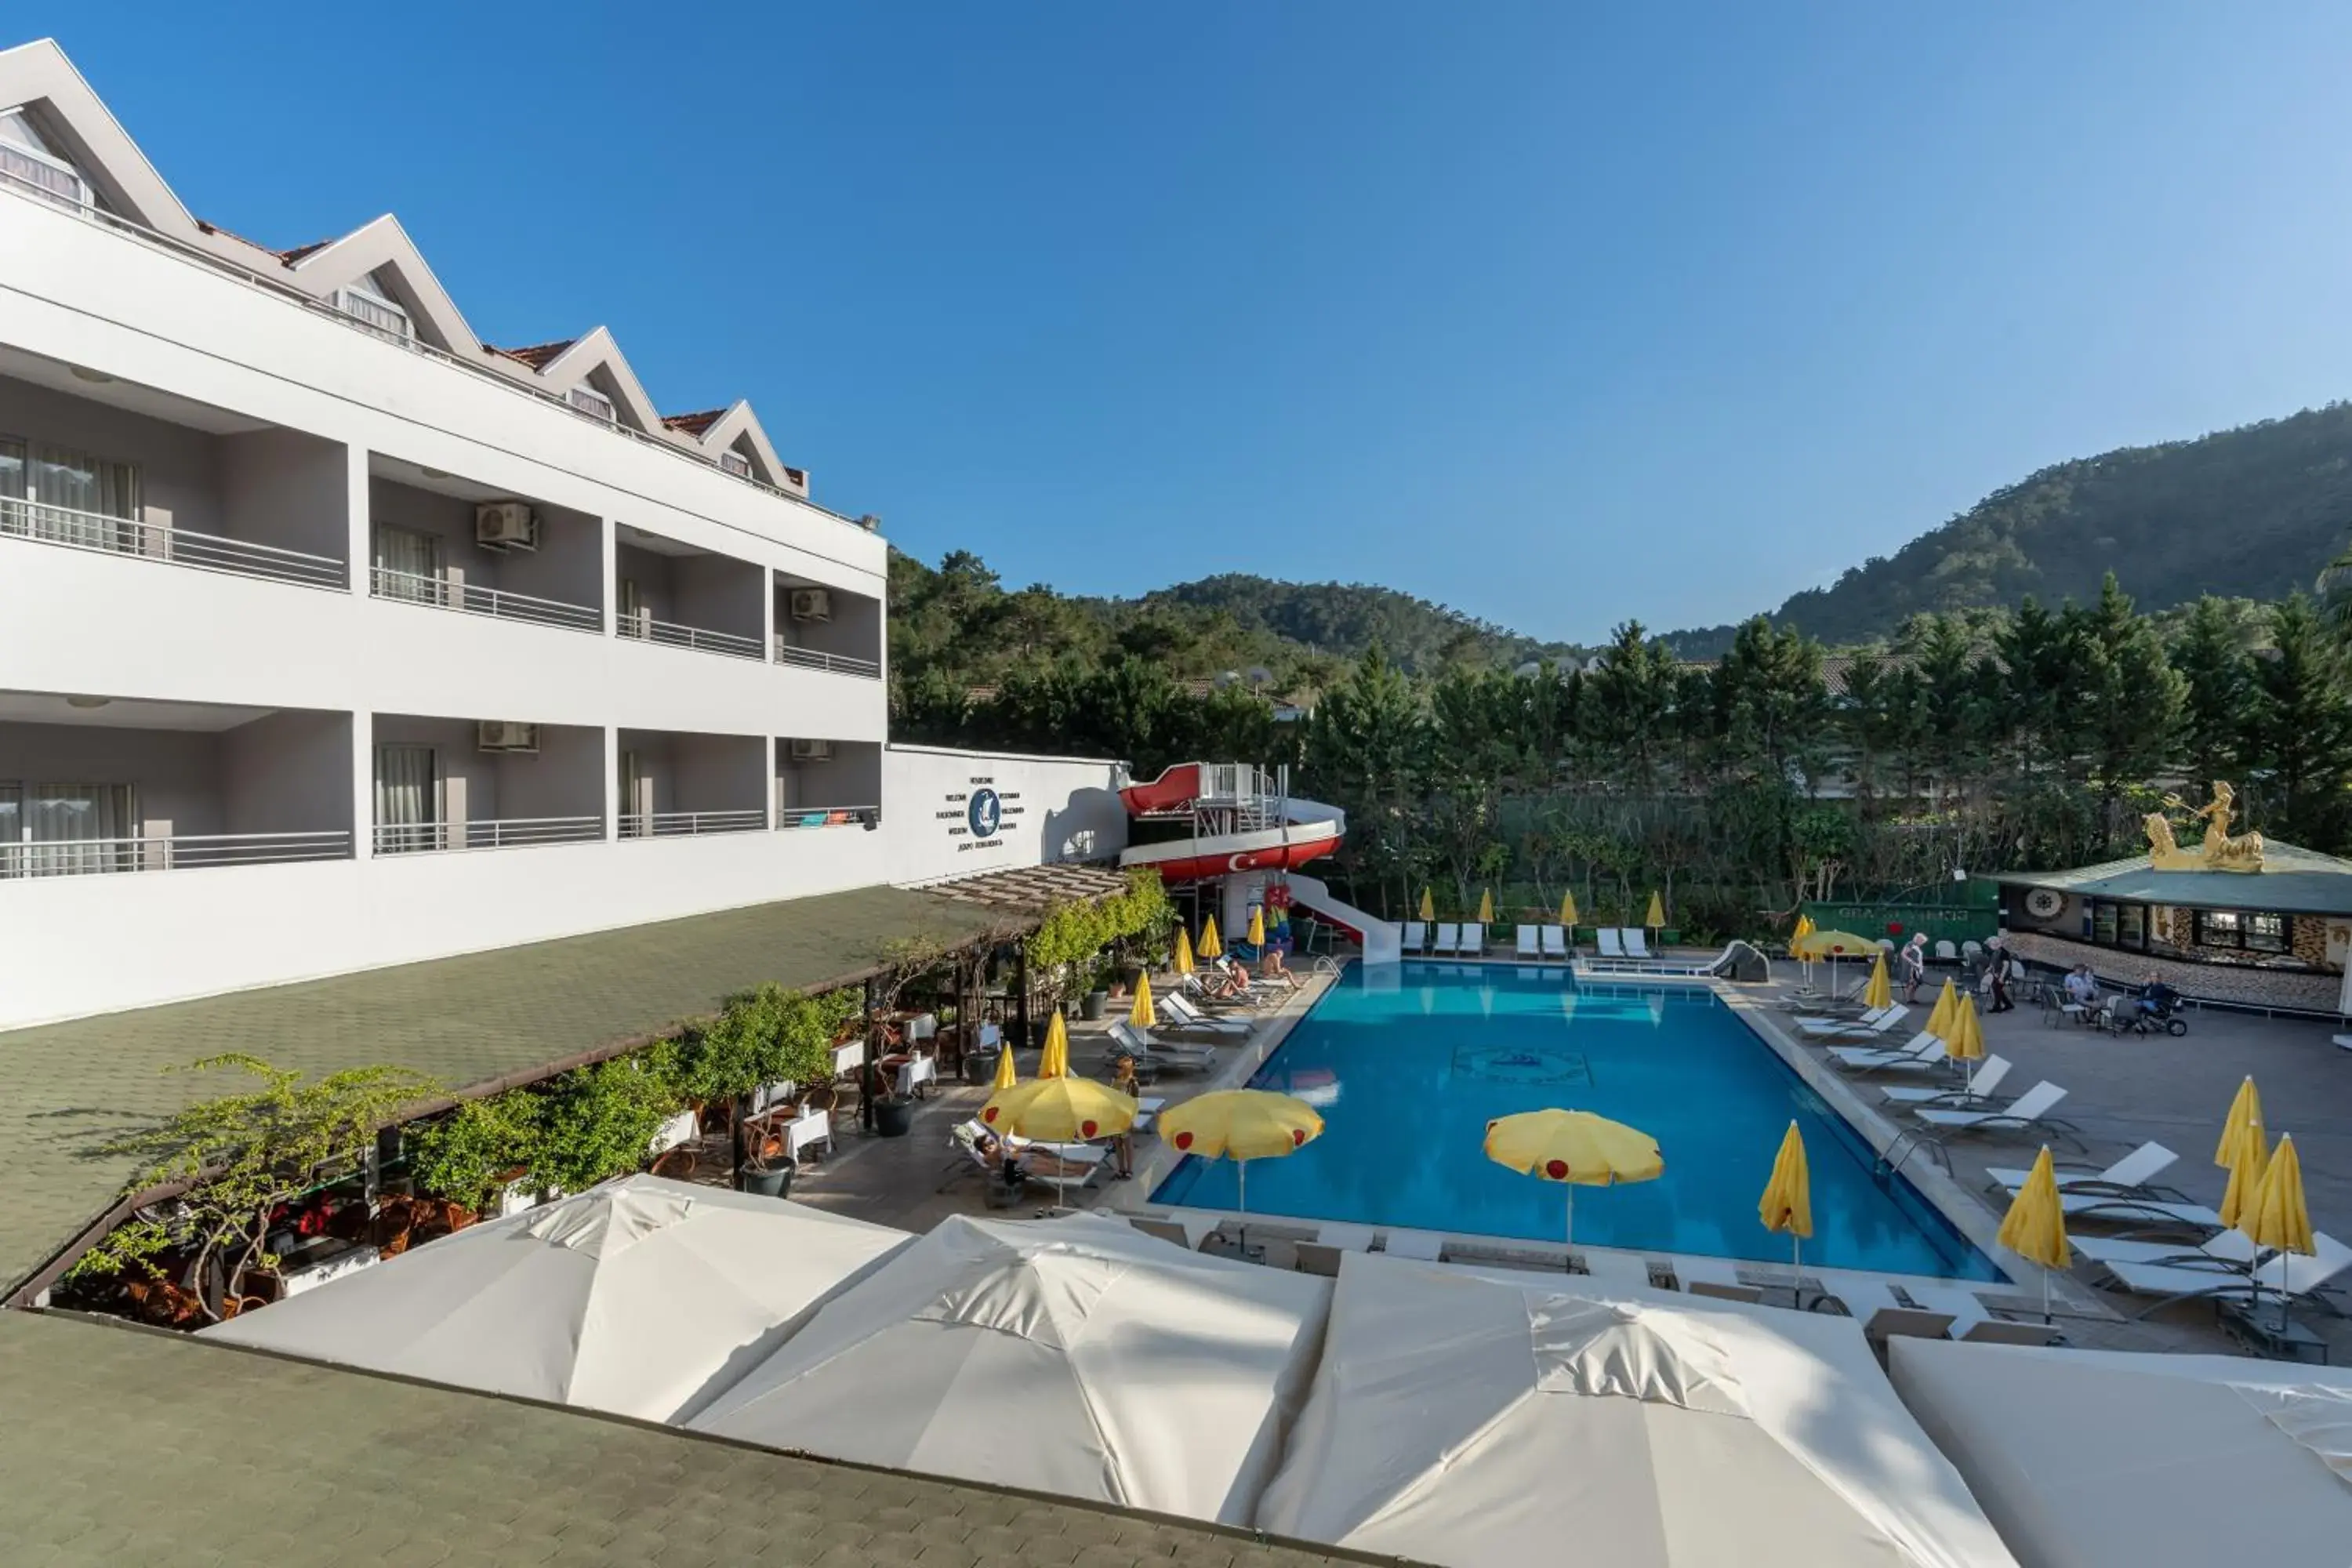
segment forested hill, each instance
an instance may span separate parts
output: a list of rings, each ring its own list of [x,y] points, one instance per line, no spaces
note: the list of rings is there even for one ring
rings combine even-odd
[[[2352,542],[2352,404],[2340,404],[2180,442],[2124,449],[2052,466],[1990,495],[1968,511],[1887,555],[1848,569],[1832,587],[1795,594],[1772,616],[1832,647],[1886,638],[1913,613],[2012,605],[2030,593],[2046,604],[2095,598],[2107,570],[2144,610],[2163,610],[2204,594],[2271,600],[2311,584],[2322,566]],[[1728,647],[1734,626],[1668,634],[1684,657],[1709,657]]]
[[[1511,662],[1563,651],[1564,645],[1547,645],[1447,607],[1391,588],[1360,584],[1296,584],[1241,574],[1224,574],[1150,593],[1139,602],[1144,609],[1174,605],[1230,616],[1238,626],[1326,654],[1351,659],[1376,645],[1407,670],[1433,671],[1453,663]]]

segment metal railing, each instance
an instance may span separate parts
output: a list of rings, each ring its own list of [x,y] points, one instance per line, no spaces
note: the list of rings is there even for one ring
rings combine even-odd
[[[414,337],[397,340],[376,326],[281,280],[241,266],[223,257],[86,205],[75,207],[61,205],[59,195],[26,176],[0,167],[0,191],[65,212],[123,237],[242,283],[381,341],[448,365],[515,394],[578,413],[564,395],[523,384],[484,363],[476,363]],[[615,421],[604,426],[640,445],[704,467],[862,531],[870,531],[858,521],[822,506],[803,494],[749,475],[730,474],[712,455],[692,449]]]
[[[403,572],[378,566],[370,568],[372,596],[392,602],[414,604],[554,627],[602,634],[602,613],[598,609],[424,574]]]
[[[373,853],[390,855],[490,849],[602,840],[604,834],[604,818],[600,815],[526,819],[499,819],[446,823],[378,824],[373,828]]]
[[[616,635],[667,646],[757,660],[762,658],[758,638],[660,621],[640,612],[635,616],[624,615],[616,618]]]
[[[787,643],[780,634],[774,641],[774,658],[777,663],[806,667],[866,678],[879,679],[881,668],[877,661],[808,648]]]
[[[625,838],[707,835],[763,829],[767,826],[766,812],[758,809],[712,812],[679,812],[623,815],[619,819],[620,836]]]
[[[0,844],[0,879],[120,873],[348,858],[352,840],[349,831],[337,831],[89,839]]]
[[[870,819],[878,823],[881,811],[877,805],[816,806],[779,806],[775,826],[779,829],[788,829],[861,825]]]
[[[348,587],[346,563],[337,559],[21,499],[0,499],[0,535],[189,568],[338,590]]]

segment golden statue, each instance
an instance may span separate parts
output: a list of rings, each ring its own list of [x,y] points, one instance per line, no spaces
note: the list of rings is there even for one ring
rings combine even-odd
[[[2258,831],[2232,837],[2230,832],[2234,808],[2234,789],[2229,783],[2215,781],[2210,803],[2189,813],[2193,818],[2203,818],[2207,827],[2198,850],[2184,850],[2178,845],[2171,823],[2162,811],[2147,814],[2143,825],[2151,847],[2151,868],[2159,870],[2209,870],[2257,873],[2263,869],[2264,839]],[[2168,795],[2163,803],[2166,807],[2188,809],[2179,795]]]

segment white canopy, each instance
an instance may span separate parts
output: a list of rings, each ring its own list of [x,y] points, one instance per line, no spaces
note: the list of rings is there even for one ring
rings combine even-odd
[[[430,1381],[665,1421],[687,1413],[771,1348],[817,1300],[912,1239],[908,1234],[786,1202],[641,1175],[614,1182],[540,1209],[465,1229],[308,1292],[205,1330],[208,1338]]]
[[[2147,1568],[2150,1564],[2256,1563],[2267,1568],[2339,1567],[2352,1560],[2352,1371],[2219,1356],[2050,1350],[1895,1339],[1890,1345],[1890,1372],[1897,1391],[1960,1471],[2001,1531],[2034,1568]]]
[[[1566,1560],[1664,1568],[1839,1568],[1858,1564],[1993,1568],[2013,1562],[1955,1473],[1904,1411],[1852,1321],[1735,1305],[1530,1274],[1422,1265],[1365,1254],[1344,1258],[1320,1372],[1255,1523],[1270,1531],[1460,1568],[1510,1568]]]
[[[953,1216],[824,1307],[804,1328],[688,1423],[692,1427],[749,1441],[1230,1523],[1245,1523],[1276,1458],[1282,1430],[1308,1377],[1329,1305],[1328,1280],[1184,1251],[1103,1215],[1079,1215],[1052,1221],[1010,1222]]]

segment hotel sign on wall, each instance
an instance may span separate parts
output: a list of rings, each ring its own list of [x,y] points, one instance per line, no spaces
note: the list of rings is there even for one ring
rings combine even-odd
[[[956,845],[958,852],[992,849],[1003,847],[1005,834],[1017,830],[1020,825],[1015,819],[1024,813],[1020,792],[998,792],[992,775],[968,778],[965,791],[946,793],[943,808],[935,813],[935,818],[947,824],[948,836],[962,840]]]

